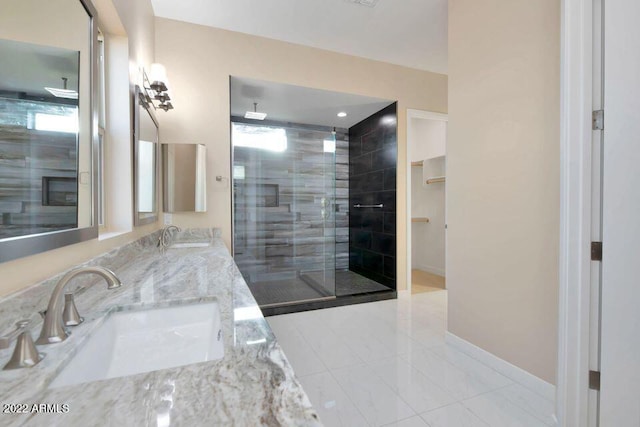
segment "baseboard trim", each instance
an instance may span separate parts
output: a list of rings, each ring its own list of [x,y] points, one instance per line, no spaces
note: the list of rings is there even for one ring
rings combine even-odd
[[[535,392],[541,396],[547,399],[555,402],[556,396],[556,390],[555,386],[481,348],[449,332],[446,332],[445,341],[452,346],[488,366],[503,375]]]

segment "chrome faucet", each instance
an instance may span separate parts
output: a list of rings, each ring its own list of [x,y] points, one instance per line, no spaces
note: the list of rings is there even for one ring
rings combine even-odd
[[[56,343],[64,341],[68,336],[63,326],[63,313],[64,303],[63,294],[66,286],[75,276],[86,274],[98,274],[106,280],[109,289],[119,288],[122,284],[115,274],[109,269],[102,267],[80,267],[65,274],[60,280],[54,289],[49,302],[40,336],[36,341],[36,344],[40,345]]]
[[[170,243],[169,239],[171,230],[174,230],[178,232],[182,231],[181,230],[180,228],[174,225],[169,225],[165,227],[164,227],[158,240],[157,246],[162,249],[162,250],[167,248],[168,247]]]

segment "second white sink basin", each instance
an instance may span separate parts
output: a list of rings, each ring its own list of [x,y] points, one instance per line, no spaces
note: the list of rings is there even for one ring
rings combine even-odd
[[[212,246],[210,242],[181,242],[179,243],[174,243],[169,246],[169,248],[200,248]]]
[[[219,305],[215,302],[146,310],[114,313],[93,334],[50,385],[51,388],[131,375],[201,362],[221,359],[224,354]]]

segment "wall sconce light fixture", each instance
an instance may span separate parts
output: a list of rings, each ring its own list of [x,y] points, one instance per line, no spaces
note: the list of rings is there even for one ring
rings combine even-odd
[[[154,109],[161,109],[165,112],[174,108],[171,102],[168,86],[168,81],[165,68],[162,64],[154,63],[151,66],[149,76],[143,70],[144,88],[146,102],[154,107]]]

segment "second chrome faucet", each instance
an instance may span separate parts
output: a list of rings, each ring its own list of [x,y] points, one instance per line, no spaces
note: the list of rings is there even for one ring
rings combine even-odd
[[[174,225],[168,225],[162,229],[161,233],[158,240],[157,246],[163,251],[167,248],[170,244],[171,231],[181,232],[180,228]]]

